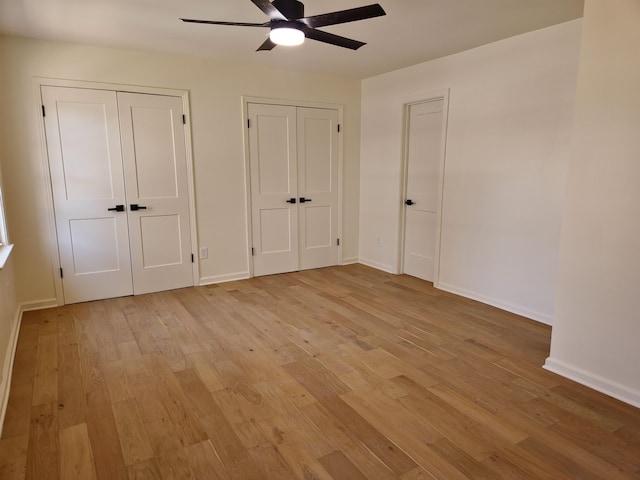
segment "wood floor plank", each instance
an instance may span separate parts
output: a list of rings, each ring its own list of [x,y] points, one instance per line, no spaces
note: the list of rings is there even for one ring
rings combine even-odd
[[[57,334],[39,335],[38,341],[36,365],[33,388],[33,394],[32,405],[42,405],[51,402],[56,402],[58,395],[58,375]]]
[[[31,425],[29,433],[29,440],[27,452],[26,479],[55,479],[59,478],[58,474],[59,456],[58,427],[58,411],[57,404],[50,402],[49,403],[39,404],[32,407]]]
[[[26,433],[21,435],[6,437],[0,439],[0,477],[4,480],[23,480],[26,476],[27,451],[30,434]]]
[[[84,479],[89,480],[97,478],[96,475],[94,459],[86,423],[80,423],[60,430],[60,479]]]
[[[331,476],[335,480],[367,480],[363,473],[353,464],[343,452],[339,451],[335,451],[318,459],[320,463]]]
[[[112,404],[113,412],[122,454],[126,465],[130,467],[135,464],[141,462],[151,459],[154,455],[143,425],[142,418],[136,399],[130,398]]]
[[[77,343],[71,343],[58,346],[58,359],[59,363],[58,374],[58,401],[60,429],[63,429],[86,422],[85,396],[83,387],[78,348]]]
[[[205,440],[198,443],[193,444],[186,448],[188,461],[192,474],[196,479],[227,480],[230,478],[226,472],[217,455],[214,448],[209,440]]]
[[[297,480],[299,477],[292,470],[280,453],[277,447],[270,443],[266,443],[249,449],[250,454],[262,472],[265,479],[292,480]]]
[[[120,445],[120,440],[108,394],[105,390],[95,390],[86,394],[87,428],[95,463],[95,468],[98,478],[127,478],[127,472]]]
[[[128,466],[128,478],[131,480],[162,480],[162,475],[154,458],[142,461],[140,461],[132,465]]]
[[[2,431],[2,437],[5,438],[28,434],[30,426],[31,416],[31,403],[33,386],[29,383],[12,386],[5,416],[5,422]]]
[[[0,478],[10,480],[61,478],[196,480],[320,479],[431,480],[525,480],[640,479],[640,410],[541,369],[549,350],[551,327],[434,288],[431,284],[409,276],[388,274],[360,265],[348,265],[87,303],[24,313],[16,350],[6,417],[0,445]]]

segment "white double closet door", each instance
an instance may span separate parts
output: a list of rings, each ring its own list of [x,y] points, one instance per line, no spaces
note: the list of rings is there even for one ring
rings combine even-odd
[[[339,253],[338,220],[338,118],[338,110],[331,109],[248,103],[252,234],[253,272],[255,276],[265,275],[337,265]]]
[[[53,198],[64,302],[71,303],[193,286],[193,275],[185,137],[183,121],[182,99],[178,97],[75,88],[43,86],[41,90],[45,114],[44,120]]]

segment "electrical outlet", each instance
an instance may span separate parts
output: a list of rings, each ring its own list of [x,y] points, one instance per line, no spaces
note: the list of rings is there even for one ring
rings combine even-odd
[[[383,246],[382,245],[382,240],[381,236],[377,236],[376,239],[376,245],[379,247]]]
[[[208,257],[208,247],[201,247],[200,250],[200,259],[207,259]]]

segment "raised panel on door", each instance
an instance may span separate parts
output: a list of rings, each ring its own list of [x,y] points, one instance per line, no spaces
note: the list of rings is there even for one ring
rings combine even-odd
[[[181,97],[127,93],[118,93],[118,101],[124,165],[134,293],[139,294],[185,287],[193,285],[193,266],[192,261],[186,151]]]
[[[298,221],[296,209],[297,203],[287,203],[297,198],[296,121],[295,107],[249,103],[247,108],[250,123],[249,134],[249,153],[250,161],[253,267],[255,276],[274,274],[298,270]]]
[[[46,114],[44,120],[53,196],[60,262],[63,274],[63,291],[65,304],[128,295],[133,292],[128,237],[127,215],[125,211],[108,210],[125,203],[125,199],[116,96],[114,92],[97,90],[42,86],[41,92]]]
[[[307,108],[297,107],[298,177],[298,194],[307,201],[300,200],[298,208],[300,229],[299,230],[300,269],[310,269],[336,265],[338,261],[338,217],[337,213],[338,205],[338,111],[331,109]]]
[[[407,138],[407,177],[406,198],[413,203],[405,207],[405,235],[403,272],[430,281],[434,280],[439,182],[441,181],[440,163],[443,122],[443,106],[444,100],[432,101],[411,105],[409,111]]]

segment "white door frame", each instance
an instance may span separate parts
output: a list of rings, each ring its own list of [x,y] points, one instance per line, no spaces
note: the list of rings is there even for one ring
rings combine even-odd
[[[198,255],[196,216],[196,212],[191,134],[191,127],[188,91],[174,89],[83,81],[34,77],[33,84],[35,103],[35,112],[38,120],[40,147],[47,203],[49,240],[48,238],[57,306],[64,305],[62,280],[59,275],[60,269],[59,248],[56,230],[55,213],[47,149],[45,128],[42,119],[42,105],[41,86],[50,86],[102,90],[181,97],[182,107],[187,123],[184,130],[185,140],[190,221],[191,248],[194,256],[194,261],[192,265],[192,273],[194,286],[199,284],[199,272]]]
[[[260,97],[242,96],[242,116],[243,124],[245,180],[245,190],[246,196],[245,201],[246,223],[247,264],[249,267],[249,276],[254,277],[252,253],[251,248],[253,232],[251,209],[252,202],[251,193],[250,160],[249,153],[248,104],[252,103],[276,105],[315,108],[332,109],[338,111],[338,122],[341,128],[338,138],[338,236],[340,243],[338,247],[338,265],[342,265],[342,247],[343,243],[342,234],[342,219],[343,175],[343,141],[342,136],[344,131],[343,112],[344,105],[318,102],[268,98]]]
[[[434,285],[437,289],[439,282],[442,214],[447,132],[450,89],[443,89],[415,95],[406,98],[402,106],[402,154],[400,196],[398,204],[400,209],[398,255],[396,268],[398,273],[403,273],[404,268],[406,213],[404,202],[407,192],[409,123],[409,111],[411,106],[416,104],[439,100],[443,100],[442,126],[441,143],[439,164],[440,178],[438,182],[436,221],[436,231],[434,277]]]

